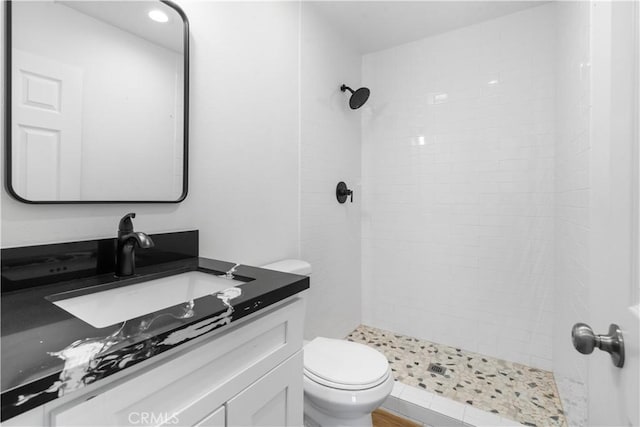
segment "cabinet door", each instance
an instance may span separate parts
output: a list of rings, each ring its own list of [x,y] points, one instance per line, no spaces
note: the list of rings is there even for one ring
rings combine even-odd
[[[301,426],[303,422],[303,358],[301,350],[271,371],[232,399],[227,404],[227,426],[231,427],[242,426],[283,426]]]

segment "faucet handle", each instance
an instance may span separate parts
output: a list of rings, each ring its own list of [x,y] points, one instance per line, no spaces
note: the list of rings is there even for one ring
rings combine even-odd
[[[136,214],[134,213],[129,213],[124,216],[121,219],[119,223],[118,231],[122,233],[129,233],[133,231],[134,227],[133,228],[132,218],[135,218]]]

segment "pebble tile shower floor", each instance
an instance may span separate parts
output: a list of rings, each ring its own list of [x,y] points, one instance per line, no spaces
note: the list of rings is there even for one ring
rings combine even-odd
[[[545,427],[565,427],[566,423],[553,374],[550,372],[466,351],[461,349],[414,338],[367,326],[361,325],[348,336],[348,340],[365,344],[374,347],[386,356],[397,381],[429,391],[488,412],[495,413],[528,426]],[[447,369],[443,376],[428,370],[430,363]]]

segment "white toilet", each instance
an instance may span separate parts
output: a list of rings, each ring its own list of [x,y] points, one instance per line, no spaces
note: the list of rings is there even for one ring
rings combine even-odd
[[[365,345],[343,340],[318,337],[304,345],[304,404],[305,426],[310,427],[358,426],[365,427],[372,427],[371,412],[380,406],[389,395],[393,387],[394,379],[385,356],[376,350]],[[263,266],[262,268],[304,275],[311,275],[311,265],[305,261],[289,259]]]

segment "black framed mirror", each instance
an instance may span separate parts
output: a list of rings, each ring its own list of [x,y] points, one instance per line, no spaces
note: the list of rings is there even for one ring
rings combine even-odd
[[[34,204],[92,203],[179,203],[186,197],[188,186],[188,137],[189,29],[187,17],[178,6],[169,1],[50,0],[46,1],[6,1],[6,39],[5,182],[7,191],[19,201]]]

